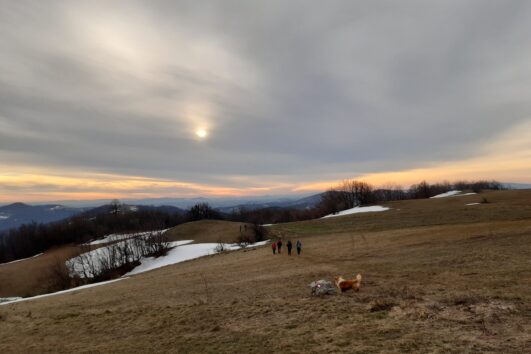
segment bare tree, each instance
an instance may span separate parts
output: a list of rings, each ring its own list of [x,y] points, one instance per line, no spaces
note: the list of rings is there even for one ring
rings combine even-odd
[[[329,214],[335,214],[342,210],[347,209],[345,199],[344,192],[335,190],[330,188],[329,190],[322,194],[320,204],[319,202],[319,207],[324,215]]]
[[[347,209],[367,204],[374,202],[374,198],[373,187],[369,184],[365,182],[361,181],[351,180],[344,180],[338,188],[339,191],[343,192],[342,194],[345,204],[345,208]]]
[[[119,200],[117,199],[115,199],[110,202],[111,215],[112,214],[116,216],[120,212],[121,208],[121,204]]]

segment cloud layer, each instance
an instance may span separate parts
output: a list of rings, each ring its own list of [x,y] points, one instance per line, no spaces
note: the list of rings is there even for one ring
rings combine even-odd
[[[325,180],[426,168],[482,158],[515,127],[526,127],[523,136],[528,136],[531,110],[531,3],[524,1],[443,1],[424,2],[418,1],[313,1],[222,1],[65,2],[5,1],[0,5],[0,160],[12,175],[34,167],[53,175],[59,173],[131,176],[189,184],[227,188],[267,188],[289,191],[291,186]],[[206,128],[209,138],[200,142],[193,132]],[[531,177],[528,169],[517,178]]]

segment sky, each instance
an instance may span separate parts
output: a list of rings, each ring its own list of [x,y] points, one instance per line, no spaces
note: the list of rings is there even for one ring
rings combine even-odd
[[[349,177],[379,185],[398,184],[406,186],[424,180],[496,179],[505,182],[531,183],[531,2],[507,0],[375,1],[247,1],[0,1],[0,202],[81,199],[275,195],[320,192]]]

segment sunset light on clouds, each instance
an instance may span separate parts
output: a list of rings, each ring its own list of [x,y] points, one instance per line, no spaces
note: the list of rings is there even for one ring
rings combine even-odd
[[[504,182],[531,183],[531,51],[527,42],[531,33],[531,4],[524,2],[483,1],[387,2],[336,1],[305,6],[305,2],[183,1],[74,2],[56,1],[49,3],[19,1],[3,3],[0,12],[0,68],[0,203],[91,199],[308,194],[325,190],[346,178],[358,178],[377,185],[399,184],[405,187],[423,180],[495,179]]]

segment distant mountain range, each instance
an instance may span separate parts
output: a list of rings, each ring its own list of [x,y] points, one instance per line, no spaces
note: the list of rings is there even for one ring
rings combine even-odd
[[[146,211],[150,210],[163,212],[173,214],[184,214],[186,211],[183,209],[172,206],[156,206],[138,205],[134,205],[124,204],[119,207],[119,211],[133,212],[140,211]],[[114,212],[112,206],[108,204],[100,206],[82,212],[82,216],[91,217],[101,214]]]
[[[322,193],[317,194],[306,197],[294,199],[281,199],[265,201],[251,201],[234,205],[225,206],[221,206],[216,207],[216,209],[225,213],[230,213],[239,209],[255,210],[265,208],[286,208],[302,210],[311,208],[317,205],[321,200]]]
[[[264,208],[290,208],[302,210],[316,206],[319,202],[323,193],[320,193],[308,196],[264,196],[229,198],[166,198],[140,199],[125,199],[121,200],[129,211],[142,210],[157,210],[170,213],[185,213],[187,209],[199,203],[207,203],[212,207],[223,213],[229,213],[241,209],[254,210]],[[43,205],[30,205],[22,203],[14,203],[0,207],[0,231],[16,227],[30,222],[46,223],[60,220],[83,213],[89,217],[102,213],[110,212],[109,199],[92,201],[65,201]],[[519,183],[502,183],[506,187],[512,189],[531,189],[531,184]]]
[[[265,208],[287,208],[304,209],[313,207],[321,200],[321,194],[317,194],[302,198],[296,196],[288,197],[266,197],[244,198],[186,198],[172,199],[166,198],[138,200],[123,200],[124,204],[120,208],[125,208],[129,211],[146,210],[155,210],[170,213],[184,214],[190,207],[198,203],[207,203],[221,212],[228,213],[243,208],[250,210]],[[14,203],[0,207],[0,231],[20,226],[31,222],[46,223],[57,221],[81,214],[88,217],[92,217],[102,213],[108,213],[112,211],[111,207],[106,199],[98,206],[67,206],[59,204],[31,205],[20,203]]]
[[[56,221],[67,218],[80,213],[86,210],[85,208],[72,208],[57,204],[39,205],[34,206],[22,203],[14,203],[0,207],[0,231],[20,226],[20,225],[33,222],[46,223]]]
[[[503,183],[504,186],[510,189],[531,189],[531,184],[525,183]]]
[[[259,204],[265,204],[269,203],[274,204],[288,203],[305,198],[308,195],[290,195],[284,196],[263,196],[241,197],[211,197],[181,198],[161,198],[139,199],[121,199],[120,201],[129,205],[162,206],[173,206],[183,209],[187,209],[199,203],[206,203],[215,208],[222,208],[240,205]],[[76,208],[82,207],[86,208],[91,207],[93,208],[110,203],[108,199],[103,199],[99,200],[82,201],[70,200],[53,201],[49,203],[58,204]]]

